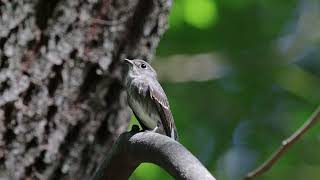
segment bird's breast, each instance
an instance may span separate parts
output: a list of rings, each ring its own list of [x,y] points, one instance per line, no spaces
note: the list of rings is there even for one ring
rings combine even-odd
[[[145,101],[144,102],[143,97],[138,98],[131,95],[129,95],[128,99],[130,107],[142,122],[140,122],[144,124],[143,125],[150,129],[154,129],[157,125],[158,121],[160,121],[160,118],[156,110],[157,109],[154,109],[152,105],[147,102],[149,101]]]

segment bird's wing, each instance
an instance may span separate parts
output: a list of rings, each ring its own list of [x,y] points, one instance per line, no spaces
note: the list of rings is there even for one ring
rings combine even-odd
[[[178,136],[177,131],[175,126],[174,121],[172,114],[170,110],[169,103],[165,94],[160,84],[156,83],[157,84],[154,84],[156,88],[152,88],[150,85],[149,88],[148,88],[151,99],[156,106],[157,109],[161,120],[162,125],[166,134],[171,137],[177,140]]]

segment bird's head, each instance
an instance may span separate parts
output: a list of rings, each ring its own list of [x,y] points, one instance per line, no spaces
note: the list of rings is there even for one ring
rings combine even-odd
[[[126,63],[127,69],[127,76],[129,76],[131,78],[139,77],[144,78],[144,77],[147,78],[147,77],[156,78],[157,76],[156,71],[151,67],[152,66],[143,60],[137,59],[132,60],[126,59],[124,61],[125,65]]]

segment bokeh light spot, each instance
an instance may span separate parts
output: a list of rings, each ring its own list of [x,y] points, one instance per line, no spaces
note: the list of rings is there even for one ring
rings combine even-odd
[[[190,0],[185,0],[184,7],[184,18],[186,22],[195,27],[202,29],[204,29],[209,27],[216,23],[218,15],[217,12],[217,8],[216,4],[214,0],[196,0],[198,1]]]

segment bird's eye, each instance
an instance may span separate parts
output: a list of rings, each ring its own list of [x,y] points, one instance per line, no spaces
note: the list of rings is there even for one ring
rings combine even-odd
[[[139,66],[144,69],[147,67],[146,64],[143,63]]]

